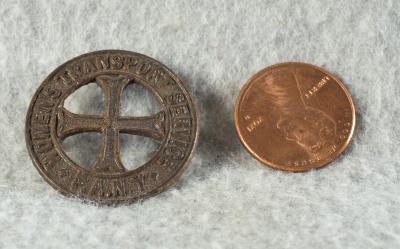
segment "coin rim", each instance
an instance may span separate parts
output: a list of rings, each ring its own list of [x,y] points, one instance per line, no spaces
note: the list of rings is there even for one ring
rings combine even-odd
[[[57,67],[42,81],[32,97],[27,112],[25,122],[25,141],[28,153],[35,167],[44,180],[54,189],[58,192],[68,197],[75,197],[86,203],[93,203],[110,205],[121,204],[127,204],[146,199],[154,196],[164,191],[170,187],[176,184],[188,166],[194,156],[194,152],[197,147],[199,132],[199,118],[195,104],[186,84],[179,76],[161,62],[144,54],[125,50],[111,49],[109,50],[99,50],[85,53],[68,60]],[[42,168],[36,158],[32,146],[32,142],[30,138],[30,120],[35,100],[38,96],[44,86],[44,83],[50,80],[59,70],[75,60],[77,60],[87,56],[101,54],[104,53],[126,53],[140,56],[155,62],[169,73],[174,79],[176,83],[180,84],[182,88],[189,100],[193,118],[195,134],[189,154],[186,160],[182,165],[179,170],[161,185],[156,187],[155,189],[141,196],[135,197],[134,198],[105,200],[98,199],[81,196],[66,190],[54,183],[52,179],[44,173]]]
[[[311,64],[300,62],[284,62],[282,63],[274,64],[263,69],[259,71],[250,77],[242,87],[237,97],[235,102],[234,113],[234,119],[235,129],[241,143],[252,156],[265,165],[275,169],[290,172],[299,173],[307,171],[314,169],[319,169],[326,166],[341,156],[348,147],[354,134],[356,123],[356,112],[354,103],[350,94],[344,83],[331,73],[320,67]],[[339,150],[331,156],[322,161],[322,163],[318,163],[310,164],[310,166],[304,167],[285,167],[275,163],[271,162],[265,158],[262,157],[252,150],[250,146],[245,140],[242,134],[239,123],[239,115],[240,103],[244,95],[255,79],[259,77],[266,72],[274,68],[289,65],[294,65],[307,66],[316,69],[329,76],[339,85],[344,92],[347,97],[349,101],[352,112],[352,125],[351,130],[346,140]]]

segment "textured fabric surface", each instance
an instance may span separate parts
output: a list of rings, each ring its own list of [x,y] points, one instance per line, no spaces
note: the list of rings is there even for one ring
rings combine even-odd
[[[400,112],[400,1],[374,1],[356,0],[322,1],[318,0],[300,1],[97,1],[2,1],[0,5],[0,121],[0,248],[260,248],[400,248],[400,129],[398,124]],[[157,196],[140,203],[115,207],[96,206],[57,194],[39,175],[28,156],[24,139],[24,125],[27,108],[34,92],[44,78],[60,64],[80,54],[100,49],[121,49],[139,52],[159,60],[183,78],[193,95],[200,117],[200,134],[198,146],[190,166],[176,186]],[[285,61],[301,61],[321,66],[341,78],[351,93],[357,109],[358,122],[353,141],[345,154],[327,167],[320,170],[297,174],[284,173],[265,167],[246,153],[240,144],[233,126],[233,105],[240,88],[250,76],[266,66]],[[134,165],[146,160],[158,145],[143,138],[125,138],[123,160]],[[87,135],[64,144],[73,158],[88,164],[92,162],[89,155],[96,155],[98,138]],[[88,87],[70,100],[69,107],[85,112],[101,111],[101,90]],[[128,113],[152,112],[157,108],[148,94],[131,91],[125,95],[124,110]]]

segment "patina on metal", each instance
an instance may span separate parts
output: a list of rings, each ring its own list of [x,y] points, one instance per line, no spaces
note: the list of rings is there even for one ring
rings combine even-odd
[[[175,183],[186,167],[196,144],[198,131],[196,111],[190,95],[179,77],[159,62],[146,56],[133,52],[114,50],[105,50],[82,55],[67,62],[59,67],[47,77],[36,92],[29,107],[26,122],[26,137],[27,147],[35,166],[46,181],[57,190],[68,196],[77,196],[84,199],[108,204],[133,201],[157,194]],[[160,147],[153,157],[145,164],[134,170],[126,170],[120,159],[119,133],[124,133],[145,136],[160,141]],[[97,132],[102,134],[102,141],[97,161],[89,170],[73,162],[63,150],[61,144],[65,138],[82,132]],[[122,93],[128,84],[141,84],[154,94],[161,107],[161,111],[151,116],[137,117],[121,116],[120,111]],[[72,113],[64,107],[64,100],[79,88],[91,82],[96,82],[101,88],[104,94],[104,109],[102,115],[88,115]]]
[[[292,62],[274,65],[264,69],[251,77],[241,90],[236,102],[234,115],[236,130],[243,145],[256,159],[273,168],[293,172],[300,172],[322,167],[337,158],[347,147],[352,137],[355,126],[355,108],[351,97],[343,83],[330,73],[318,67],[309,64]]]

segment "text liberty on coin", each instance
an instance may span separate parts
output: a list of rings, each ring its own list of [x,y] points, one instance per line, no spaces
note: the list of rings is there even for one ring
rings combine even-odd
[[[26,124],[26,137],[28,149],[36,167],[49,184],[66,195],[72,195],[103,203],[111,203],[131,201],[156,194],[173,184],[184,170],[194,148],[197,136],[197,120],[194,106],[189,94],[178,77],[160,63],[146,56],[131,52],[110,50],[91,53],[80,56],[59,67],[43,82],[33,98],[28,112]],[[161,146],[152,159],[137,169],[129,171],[123,165],[120,159],[119,133],[147,136],[160,141]],[[86,169],[73,162],[64,152],[61,145],[62,141],[69,136],[84,132],[98,132],[102,134],[102,143],[97,161],[91,169]],[[161,106],[161,111],[155,115],[143,117],[129,117],[120,115],[120,98],[126,86],[132,83],[139,83],[154,93]],[[86,115],[72,113],[63,107],[65,99],[79,88],[94,81],[100,86],[104,94],[104,109],[102,115]]]

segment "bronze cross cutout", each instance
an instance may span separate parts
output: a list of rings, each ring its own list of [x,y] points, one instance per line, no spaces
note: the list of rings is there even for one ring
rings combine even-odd
[[[94,171],[104,173],[117,173],[126,171],[121,161],[120,157],[119,132],[130,134],[146,136],[160,141],[164,138],[165,132],[165,122],[164,112],[162,111],[150,116],[140,117],[134,117],[120,116],[120,102],[122,93],[125,88],[131,81],[129,78],[120,75],[114,76],[108,76],[104,75],[96,77],[96,82],[102,89],[104,93],[104,108],[103,115],[93,115],[75,114],[61,107],[58,113],[57,133],[59,138],[62,140],[69,136],[80,133],[87,132],[102,132],[102,142],[99,157],[93,169]]]

